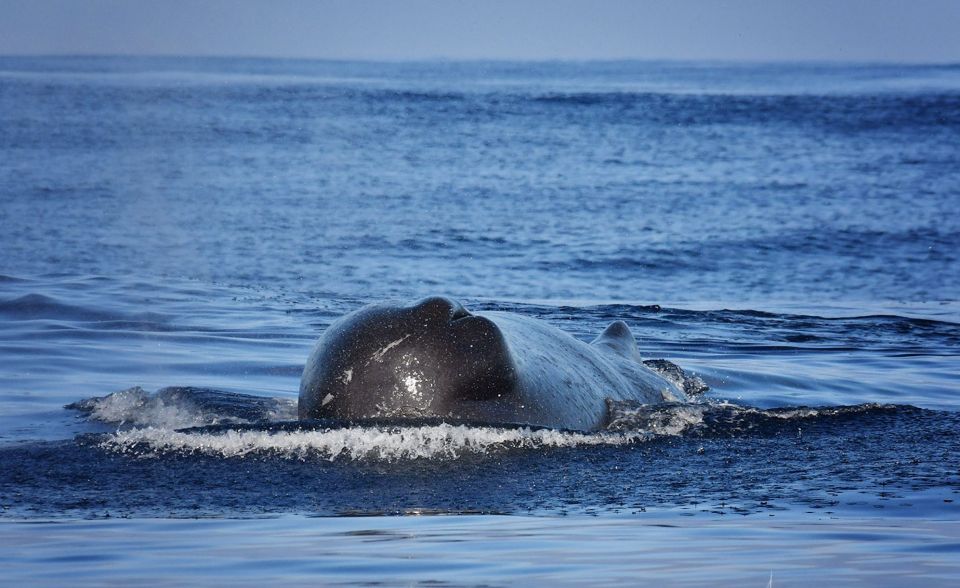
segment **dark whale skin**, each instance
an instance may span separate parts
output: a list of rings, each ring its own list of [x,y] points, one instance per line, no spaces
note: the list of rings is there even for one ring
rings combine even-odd
[[[452,298],[434,296],[409,304],[384,303],[366,306],[337,320],[323,333],[306,363],[301,381],[298,409],[299,419],[333,419],[352,422],[386,420],[397,421],[438,418],[455,422],[521,425],[588,431],[600,430],[607,421],[607,400],[647,403],[686,400],[678,386],[642,364],[630,329],[621,321],[614,322],[590,345],[542,321],[509,312],[470,312]]]

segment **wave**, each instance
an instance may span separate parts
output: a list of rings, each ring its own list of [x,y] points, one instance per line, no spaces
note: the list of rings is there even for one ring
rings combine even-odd
[[[228,458],[263,454],[302,459],[315,456],[331,459],[375,459],[389,461],[408,459],[454,459],[469,453],[488,453],[509,449],[531,449],[601,445],[623,445],[640,441],[648,437],[640,433],[591,434],[528,428],[475,427],[464,425],[441,424],[429,426],[361,427],[290,431],[229,429],[222,432],[210,432],[173,430],[150,427],[121,431],[95,440],[96,445],[106,450],[143,457],[155,457],[165,454],[196,454]]]
[[[84,436],[82,442],[123,455],[154,458],[166,455],[192,455],[232,458],[271,456],[294,459],[369,460],[456,459],[470,454],[491,455],[510,450],[537,450],[597,446],[629,446],[667,437],[732,437],[761,434],[793,434],[809,424],[862,419],[922,410],[911,406],[872,404],[831,407],[795,407],[762,409],[723,402],[680,403],[653,405],[610,401],[610,423],[604,431],[590,433],[515,425],[478,425],[433,419],[414,422],[337,423],[332,421],[296,421],[296,401],[286,398],[265,398],[197,388],[176,387],[149,394],[139,387],[74,403],[67,407],[86,412],[89,418],[118,426],[117,432]]]
[[[810,423],[820,424],[828,421],[851,420],[922,411],[922,409],[907,405],[868,403],[854,405],[814,407],[801,406],[764,409],[739,405],[723,401],[715,402],[647,405],[630,402],[610,402],[611,415],[607,431],[641,431],[662,436],[733,437],[748,434],[777,434]]]
[[[91,305],[84,305],[67,303],[55,297],[36,293],[29,293],[21,296],[0,301],[0,317],[12,320],[51,320],[72,322],[78,324],[95,323],[97,330],[122,329],[136,329],[169,330],[169,317],[153,312],[123,312],[113,309],[108,310]]]
[[[296,400],[285,398],[268,398],[193,387],[166,387],[152,394],[137,386],[101,397],[93,397],[66,405],[66,408],[86,413],[89,419],[119,426],[136,426],[166,429],[179,429],[226,424],[238,425],[256,423],[289,421],[297,418]]]
[[[792,125],[816,125],[844,131],[863,131],[883,128],[923,126],[932,127],[954,127],[960,124],[960,117],[956,116],[960,95],[954,91],[925,93],[845,94],[791,93],[726,93],[708,94],[704,93],[607,91],[603,92],[555,92],[518,97],[546,107],[607,110],[619,116],[628,116],[641,120],[690,126],[697,125],[738,124],[762,122]]]
[[[30,293],[15,298],[0,301],[0,314],[11,318],[28,319],[37,319],[46,318],[97,321],[110,320],[116,318],[115,314],[99,311],[95,309],[64,303],[53,297],[35,293]]]

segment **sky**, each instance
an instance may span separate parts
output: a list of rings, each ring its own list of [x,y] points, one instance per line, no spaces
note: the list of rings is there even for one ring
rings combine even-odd
[[[201,55],[391,60],[454,59],[696,59],[768,61],[797,60],[924,62],[960,62],[960,0],[470,0],[262,0],[0,0],[0,54]]]

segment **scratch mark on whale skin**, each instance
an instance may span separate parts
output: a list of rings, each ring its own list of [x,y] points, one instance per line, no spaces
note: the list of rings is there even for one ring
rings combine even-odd
[[[374,353],[371,357],[371,361],[381,362],[386,353],[387,353],[392,349],[400,344],[412,335],[408,334],[399,339],[392,342],[388,344]]]

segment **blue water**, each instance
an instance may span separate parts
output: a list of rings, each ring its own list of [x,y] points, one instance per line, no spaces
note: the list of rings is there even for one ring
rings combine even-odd
[[[222,59],[0,58],[0,542],[7,581],[36,584],[86,583],[227,584],[264,582],[508,584],[517,582],[719,584],[956,585],[960,578],[960,361],[960,66],[643,63],[367,63]],[[697,405],[642,412],[599,434],[443,426],[294,431],[282,425],[292,414],[302,364],[323,327],[366,302],[438,294],[459,297],[468,307],[533,315],[588,341],[616,318],[630,323],[644,357],[669,359],[701,377],[712,389]],[[258,396],[266,425],[208,395],[157,391],[174,385]],[[63,405],[120,391],[84,413]]]

